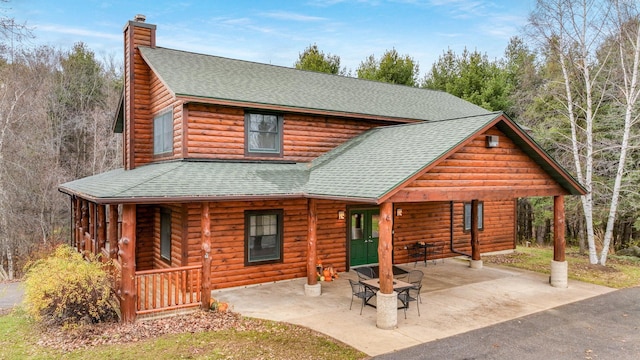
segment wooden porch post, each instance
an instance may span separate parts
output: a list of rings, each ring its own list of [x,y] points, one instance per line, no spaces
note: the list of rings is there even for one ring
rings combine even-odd
[[[111,259],[117,259],[118,253],[118,205],[109,205],[109,220],[107,232],[107,240],[109,243],[109,254]]]
[[[380,205],[378,256],[379,260],[379,275],[380,289],[377,295],[377,327],[383,329],[394,329],[397,325],[397,293],[393,291],[392,252],[393,207],[393,202],[386,202]]]
[[[136,315],[136,305],[137,299],[135,279],[136,263],[135,255],[136,239],[136,204],[123,204],[122,237],[119,242],[119,254],[121,262],[122,273],[120,295],[121,301],[120,305],[122,318],[123,322],[134,322]]]
[[[379,266],[380,290],[383,294],[391,294],[393,290],[392,254],[392,244],[393,204],[388,202],[382,204],[380,208],[379,232],[379,244],[378,248]]]
[[[88,210],[89,212],[88,206],[88,202],[85,200],[81,200],[82,205],[81,206],[81,217],[80,236],[79,240],[80,244],[80,250],[84,253],[87,249],[85,237],[85,234],[88,230],[89,225]]]
[[[481,256],[479,235],[478,212],[478,200],[476,199],[471,201],[471,238],[472,258],[470,263],[470,267],[476,269],[482,268],[482,263]]]
[[[479,238],[478,223],[478,200],[472,200],[471,205],[471,238],[472,256],[472,260],[480,260],[481,258]]]
[[[96,204],[90,201],[89,206],[89,226],[88,230],[89,236],[89,244],[86,244],[90,247],[90,251],[93,255],[97,254],[96,237]]]
[[[564,196],[555,196],[554,199],[554,261],[565,262],[565,250],[566,246],[565,237],[565,223],[564,200]]]
[[[74,205],[74,245],[77,251],[81,253],[81,239],[83,239],[81,232],[82,222],[81,224],[82,214],[81,207],[82,207],[80,198],[75,198]]]
[[[211,291],[211,255],[210,257],[211,248],[210,213],[209,202],[204,202],[201,207],[202,247],[202,265],[201,308],[204,309],[208,309],[210,305]]]
[[[307,246],[307,282],[304,287],[306,296],[319,296],[321,293],[321,286],[318,282],[316,273],[317,255],[317,204],[316,199],[308,199],[307,202],[308,227]]]
[[[105,206],[97,204],[97,243],[98,245],[96,250],[99,254],[105,246],[106,240],[106,221]],[[103,259],[101,260],[105,261],[108,259]]]
[[[551,269],[550,284],[555,287],[567,288],[568,284],[568,265],[565,259],[565,250],[566,246],[565,239],[565,223],[564,200],[564,196],[554,196],[554,257],[551,264]]]

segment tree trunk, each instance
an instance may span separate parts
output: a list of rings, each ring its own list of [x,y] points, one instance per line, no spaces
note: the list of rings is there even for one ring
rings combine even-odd
[[[630,34],[626,33],[623,29],[625,25],[622,21],[623,14],[618,7],[619,23],[616,25],[620,27],[618,40],[621,70],[624,80],[623,89],[625,109],[624,127],[622,139],[620,147],[620,154],[611,199],[609,211],[600,260],[601,264],[605,266],[610,243],[613,236],[613,230],[615,222],[622,183],[622,179],[625,172],[627,152],[630,146],[631,129],[634,121],[634,111],[640,92],[637,85],[638,79],[638,73],[640,69],[640,24],[636,20],[635,33],[635,42],[633,46],[633,51],[634,59],[629,69],[625,64],[625,60],[627,52],[626,44]]]
[[[545,244],[546,225],[538,225],[536,226],[535,227],[535,239],[537,244],[541,246]]]
[[[633,225],[627,218],[623,223],[622,235],[620,237],[620,243],[618,248],[615,249],[622,249],[627,247],[631,241],[632,231],[632,227]]]
[[[583,219],[580,219],[577,224],[578,228],[578,234],[577,234],[579,242],[579,250],[580,254],[584,254],[586,250],[585,233],[584,229],[583,228]]]
[[[535,230],[533,226],[533,220],[532,207],[528,199],[524,198],[518,200],[518,234],[517,239],[521,242],[529,241],[535,238]]]
[[[13,255],[13,252],[10,246],[7,246],[6,251],[7,260],[8,276],[8,280],[14,280],[15,276],[15,267]]]

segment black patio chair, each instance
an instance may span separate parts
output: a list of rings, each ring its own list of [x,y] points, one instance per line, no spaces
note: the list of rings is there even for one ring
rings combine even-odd
[[[351,279],[349,279],[350,284],[352,291],[352,295],[351,299],[350,310],[352,309],[352,305],[354,297],[360,298],[362,301],[361,305],[360,316],[362,314],[362,310],[364,306],[375,294],[373,291],[359,282]]]
[[[416,303],[418,314],[420,316],[419,304],[422,303],[420,294],[422,285],[422,280],[425,274],[420,270],[411,270],[408,275],[407,282],[412,284],[411,287],[404,290],[398,294],[398,298],[402,303],[404,307],[404,314],[406,320],[406,311],[409,306],[409,302],[415,301]]]
[[[375,273],[372,268],[368,267],[361,267],[354,270],[357,274],[360,281],[365,280],[371,279],[377,277]]]
[[[422,282],[424,275],[423,271],[419,270],[414,270],[410,271],[407,278],[407,282],[412,284],[412,286],[411,290],[415,292],[416,293],[420,303],[422,303],[420,295],[421,290],[422,286]]]

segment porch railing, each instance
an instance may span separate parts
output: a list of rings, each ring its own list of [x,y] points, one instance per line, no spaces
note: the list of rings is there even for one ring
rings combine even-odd
[[[135,278],[137,297],[137,302],[136,313],[140,315],[200,306],[201,302],[202,265],[140,271],[136,271]]]

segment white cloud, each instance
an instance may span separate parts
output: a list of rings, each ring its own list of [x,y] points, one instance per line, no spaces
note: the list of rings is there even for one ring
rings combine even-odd
[[[292,21],[305,22],[310,22],[323,21],[327,20],[326,18],[306,15],[297,13],[282,11],[273,11],[261,13],[262,16],[275,19]]]
[[[49,32],[62,34],[73,35],[85,36],[105,39],[118,41],[122,39],[121,34],[115,34],[111,32],[103,32],[81,28],[68,27],[60,25],[41,24],[33,26],[39,31]]]

